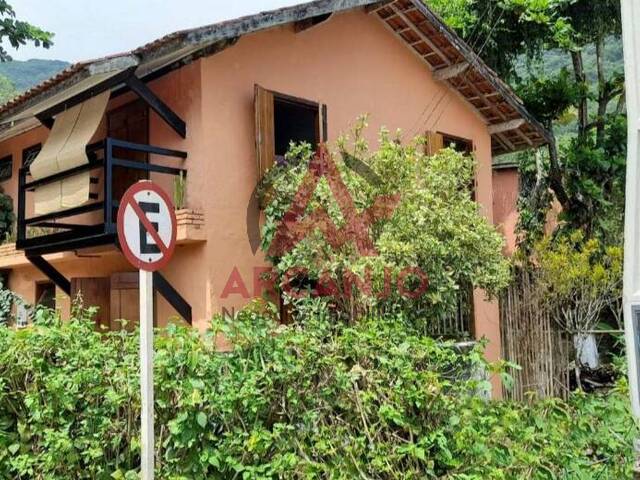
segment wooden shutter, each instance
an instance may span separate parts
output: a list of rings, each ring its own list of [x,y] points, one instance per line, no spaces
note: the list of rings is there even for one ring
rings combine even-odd
[[[274,93],[255,84],[254,94],[255,112],[255,134],[258,180],[262,179],[265,172],[275,163],[275,148],[274,144],[275,140],[274,131]]]
[[[139,322],[139,276],[138,272],[124,272],[112,274],[110,281],[110,301],[111,311],[110,322],[112,330],[118,330],[125,329],[128,331],[134,331]],[[120,320],[127,320],[125,327]]]
[[[98,278],[71,278],[71,300],[74,301],[79,293],[81,295],[83,307],[87,308],[94,306],[99,308],[95,318],[96,328],[99,330],[105,330],[110,328],[110,283],[109,278],[96,277]]]
[[[444,142],[443,135],[429,130],[426,134],[426,145],[425,150],[427,155],[431,156],[436,154],[440,150],[444,149]]]
[[[320,142],[326,143],[328,140],[328,127],[327,112],[327,108],[326,104],[321,104],[319,107],[319,125],[320,131],[319,138]]]

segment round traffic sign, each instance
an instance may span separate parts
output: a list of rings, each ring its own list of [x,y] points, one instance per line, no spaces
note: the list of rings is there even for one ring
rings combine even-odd
[[[173,205],[168,195],[157,185],[150,181],[143,180],[131,186],[122,197],[118,211],[117,222],[117,229],[120,246],[127,260],[136,268],[147,271],[155,271],[164,267],[170,259],[175,249],[176,237],[176,219]]]

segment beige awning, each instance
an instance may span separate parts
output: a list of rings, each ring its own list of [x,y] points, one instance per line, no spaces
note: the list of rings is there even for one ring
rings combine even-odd
[[[31,176],[36,180],[69,170],[75,167],[88,163],[86,148],[96,131],[104,114],[111,92],[106,91],[57,115],[49,136],[38,155],[30,167]],[[78,206],[88,201],[90,185],[90,172],[87,171],[59,181],[36,188],[34,194],[34,214],[39,215]]]

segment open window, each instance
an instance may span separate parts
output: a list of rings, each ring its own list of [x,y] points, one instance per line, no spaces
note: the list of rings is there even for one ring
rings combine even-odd
[[[426,145],[425,149],[427,155],[435,155],[440,150],[444,148],[451,148],[456,151],[468,155],[472,155],[474,148],[472,140],[443,133],[430,131],[426,133]],[[469,188],[471,192],[471,196],[474,201],[476,200],[476,183],[475,176]]]
[[[22,167],[29,168],[40,152],[43,146],[39,143],[34,145],[33,145],[23,149],[22,154]]]
[[[0,159],[0,182],[6,181],[11,179],[12,175],[13,167],[13,155],[8,155]]]
[[[471,155],[474,149],[472,140],[459,137],[440,132],[427,131],[426,136],[426,153],[429,155],[433,155],[443,148],[451,148],[456,151],[467,155]]]
[[[319,143],[327,140],[327,121],[326,106],[316,102],[287,95],[268,90],[256,85],[255,90],[255,118],[257,162],[259,178],[272,166],[277,163],[282,163],[291,142],[308,142],[314,147]]]
[[[46,281],[48,282],[36,282],[36,291],[35,296],[36,300],[35,304],[51,309],[55,309],[56,305],[56,294],[55,283]]]
[[[473,143],[471,140],[463,138],[445,134],[439,134],[442,138],[442,143],[445,148],[451,148],[456,151],[462,153],[466,155],[471,155],[473,152]]]

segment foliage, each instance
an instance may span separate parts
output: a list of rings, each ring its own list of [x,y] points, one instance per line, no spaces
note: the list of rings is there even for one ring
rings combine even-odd
[[[25,305],[24,300],[0,282],[0,326],[5,326],[10,324],[13,319],[13,315],[12,313],[14,305]]]
[[[52,44],[53,34],[22,20],[18,20],[12,6],[5,0],[0,0],[0,41],[9,43],[14,49],[31,42],[38,47],[49,48]],[[4,47],[0,47],[0,61],[7,61],[12,59]]]
[[[4,193],[0,190],[0,243],[3,243],[11,236],[14,225],[15,219],[13,208],[13,202],[10,196]]]
[[[174,183],[173,196],[174,208],[177,210],[183,209],[185,206],[186,192],[186,178],[183,172],[181,171],[178,176],[174,176]]]
[[[229,321],[220,320],[203,340],[195,330],[172,327],[156,335],[156,425],[157,479],[217,478],[384,479],[438,478],[471,479],[630,478],[632,439],[638,433],[630,416],[625,384],[603,396],[574,395],[568,403],[552,399],[526,406],[507,402],[487,402],[474,394],[485,382],[468,378],[467,372],[484,368],[479,348],[460,355],[453,347],[415,334],[395,318],[367,320],[352,326],[332,323],[321,316],[309,317],[304,325],[277,326],[270,307],[254,305]],[[0,327],[0,478],[135,479],[139,458],[139,398],[137,336],[122,332],[100,335],[86,318],[87,313],[76,312],[81,318],[63,323],[45,311],[35,326],[17,331]],[[234,346],[226,355],[213,351],[213,333],[223,331]]]
[[[578,230],[555,239],[547,237],[537,244],[533,252],[536,276],[536,291],[540,305],[547,310],[563,330],[573,337],[576,348],[574,363],[577,385],[581,388],[580,372],[585,339],[610,315],[615,319],[617,329],[623,329],[621,314],[623,252],[621,247],[603,245],[595,238],[585,240],[583,232]]]
[[[626,148],[623,75],[618,48],[618,63],[611,62],[609,44],[620,45],[621,26],[619,1],[613,0],[492,0],[485,2],[458,0],[452,4],[439,0],[433,3],[448,23],[473,45],[479,44],[480,55],[503,75],[523,98],[525,105],[551,132],[553,141],[549,144],[545,161],[535,161],[532,153],[523,172],[534,176],[524,180],[530,185],[520,204],[524,220],[520,225],[524,241],[537,239],[540,232],[530,232],[525,229],[541,225],[529,220],[543,218],[552,201],[546,192],[550,188],[563,208],[563,220],[570,230],[578,228],[609,243],[621,235],[620,222],[611,222],[610,218],[622,215],[622,188],[624,181]],[[553,61],[546,61],[551,54]]]
[[[3,75],[0,75],[0,104],[3,104],[15,96],[17,92],[15,87],[9,78]]]
[[[352,312],[364,306],[395,309],[422,321],[449,313],[455,308],[457,293],[461,286],[470,284],[494,294],[508,282],[508,265],[501,253],[503,239],[481,215],[469,191],[473,176],[474,160],[447,148],[431,158],[424,153],[424,139],[418,138],[408,145],[402,144],[385,131],[381,131],[378,150],[372,152],[361,136],[366,124],[361,120],[354,130],[352,148],[348,136],[340,139],[333,159],[358,211],[370,208],[379,197],[399,194],[400,199],[389,219],[379,219],[364,235],[370,235],[378,255],[362,256],[351,242],[336,249],[319,230],[308,236],[283,255],[269,257],[276,269],[280,286],[287,281],[287,272],[303,268],[312,281],[322,281],[323,275],[328,273],[342,291],[344,302],[336,301],[336,308],[343,316],[352,317]],[[287,165],[277,165],[268,172],[262,186],[266,219],[263,230],[262,247],[267,252],[282,221],[306,173],[312,153],[308,145],[293,146],[287,157]],[[394,289],[387,298],[378,298],[385,287],[385,268],[396,279],[402,269],[417,267],[428,276],[429,289],[417,298],[407,298]],[[344,226],[345,219],[326,180],[322,177],[304,214],[323,208],[338,227]],[[350,272],[365,280],[370,272],[373,287],[369,293],[361,288],[356,293],[348,276]],[[363,163],[357,168],[347,166],[355,158]]]
[[[540,288],[551,309],[557,313],[555,317],[566,331],[573,333],[580,333],[594,329],[598,322],[603,311],[611,305],[613,301],[621,296],[622,280],[622,247],[603,247],[597,239],[585,240],[582,232],[576,231],[570,235],[564,236],[554,242],[548,237],[538,244],[535,253],[535,260],[538,266]]]
[[[528,81],[523,81],[517,85],[516,90],[520,97],[527,106],[528,110],[537,119],[546,125],[551,125],[553,121],[559,118],[577,103],[579,97],[582,93],[578,85],[573,82],[567,69],[563,68],[557,73],[550,76],[539,76]]]

